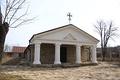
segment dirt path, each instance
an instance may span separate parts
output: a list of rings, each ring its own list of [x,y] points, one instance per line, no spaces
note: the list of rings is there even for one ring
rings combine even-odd
[[[18,75],[22,76],[24,79],[39,80],[120,80],[120,66],[105,62],[99,62],[99,65],[97,66],[86,66],[82,67],[70,68],[32,68],[28,66],[2,66],[2,71],[0,71],[6,74],[17,75]]]

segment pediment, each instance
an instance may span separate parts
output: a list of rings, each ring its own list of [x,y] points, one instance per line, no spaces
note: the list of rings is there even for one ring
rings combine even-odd
[[[53,40],[58,41],[65,41],[63,40],[68,41],[76,41],[81,42],[85,43],[83,42],[92,43],[97,42],[98,44],[99,40],[96,39],[87,33],[73,25],[69,24],[71,25],[68,25],[60,27],[50,30],[43,32],[33,35],[33,37],[31,39],[32,43],[34,40],[50,40],[51,42],[51,40],[55,41]]]
[[[71,33],[69,34],[62,39],[69,40],[76,40]]]

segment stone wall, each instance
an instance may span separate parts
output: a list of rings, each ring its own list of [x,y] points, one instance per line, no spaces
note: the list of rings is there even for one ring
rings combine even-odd
[[[82,62],[86,62],[88,58],[88,53],[87,55],[88,51],[85,46],[81,46],[81,60]]]
[[[55,45],[53,44],[41,44],[41,48],[40,57],[41,64],[53,64],[54,63],[55,53]]]
[[[54,64],[55,56],[55,45],[53,44],[43,44],[42,42],[41,47],[41,48],[40,52],[41,50],[40,54],[40,58],[41,64]],[[73,45],[61,45],[61,47],[66,47],[67,49],[67,62],[65,63],[75,63],[76,59],[76,47]],[[86,50],[84,46],[82,46],[81,49],[81,58],[83,62],[86,61],[87,61],[87,54]],[[34,60],[34,44],[31,48],[31,62],[35,61]]]
[[[30,62],[33,62],[34,60],[34,45],[32,45],[30,49],[30,56],[31,54],[30,58]]]
[[[55,48],[54,44],[41,44],[41,51],[40,58],[41,56],[40,60],[41,58],[41,63],[44,64],[53,64],[55,59]],[[61,45],[61,47],[66,47],[67,49],[67,63],[74,63],[76,59],[76,50],[75,46],[69,45]]]

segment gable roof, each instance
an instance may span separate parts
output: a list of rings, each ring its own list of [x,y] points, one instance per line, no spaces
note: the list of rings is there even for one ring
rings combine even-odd
[[[14,46],[13,45],[12,52],[17,53],[24,53],[24,52],[26,48],[26,47]]]
[[[29,41],[30,42],[35,36],[39,35],[50,32],[63,28],[67,27],[72,26],[81,31],[85,34],[99,42],[99,40],[89,34],[81,29],[72,24],[67,24],[69,25],[66,25],[56,28],[42,32],[38,33],[33,35]]]

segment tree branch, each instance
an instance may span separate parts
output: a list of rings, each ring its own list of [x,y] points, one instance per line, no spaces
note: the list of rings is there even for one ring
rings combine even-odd
[[[20,26],[21,24],[24,24],[28,22],[31,21],[36,18],[35,17],[34,18],[28,19],[27,18],[23,18],[27,16],[28,8],[29,8],[29,6],[27,7],[26,12],[21,15],[15,18],[15,16],[20,9],[22,9],[22,6],[24,6],[26,2],[26,0],[6,0],[6,6],[5,6],[5,15],[3,15],[3,23],[8,22],[9,25],[9,27],[12,27],[12,25],[14,25],[15,23],[18,23],[17,25],[13,26],[15,28],[16,26]],[[18,21],[22,19],[22,21]],[[18,22],[19,22],[19,23]]]

